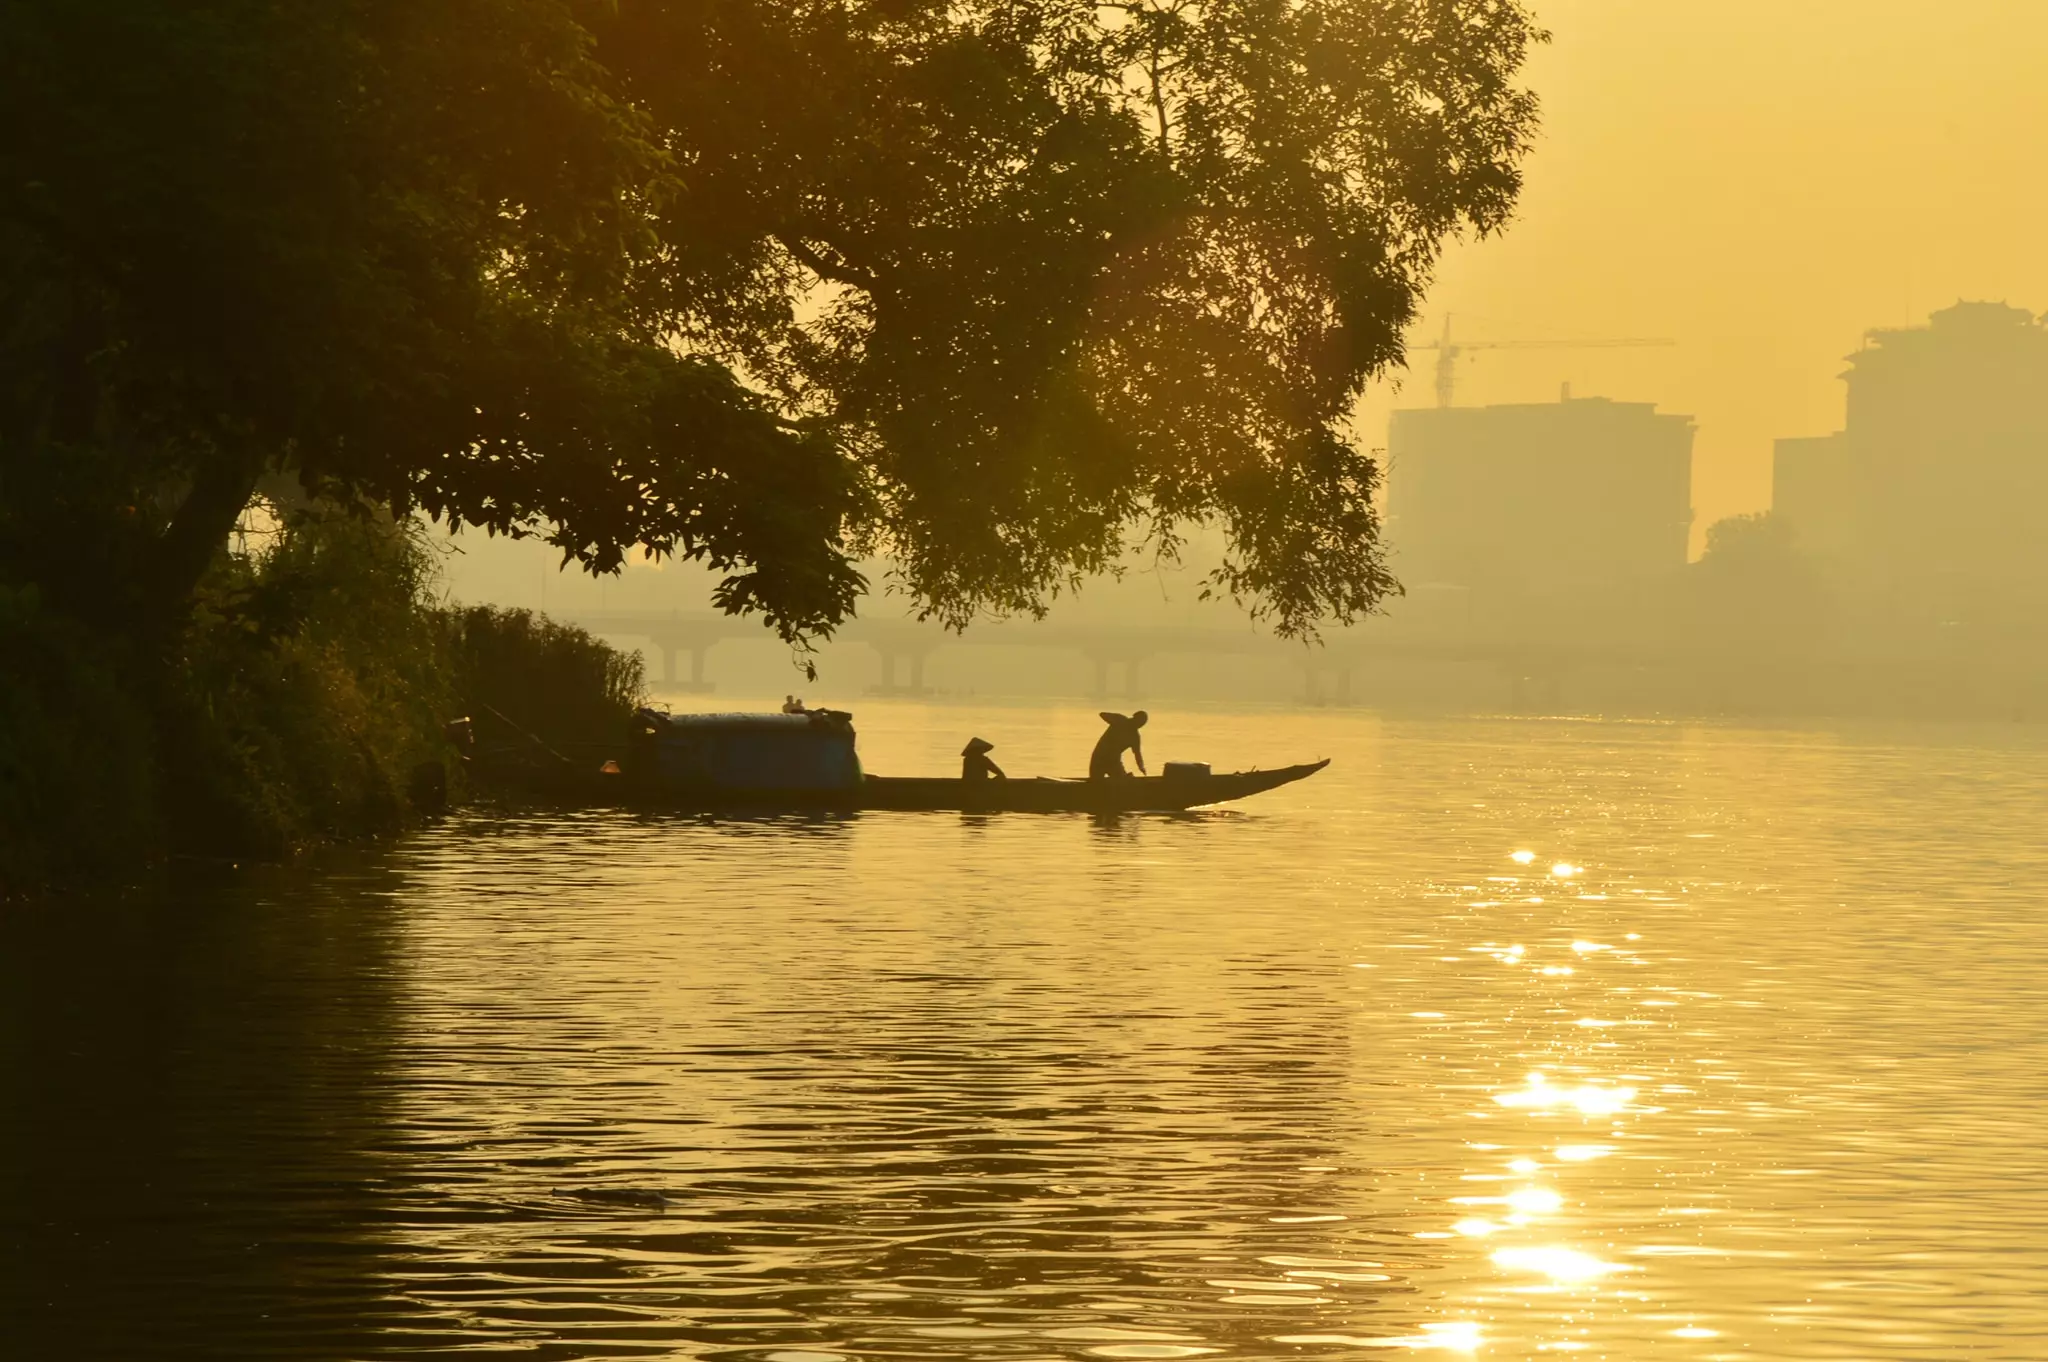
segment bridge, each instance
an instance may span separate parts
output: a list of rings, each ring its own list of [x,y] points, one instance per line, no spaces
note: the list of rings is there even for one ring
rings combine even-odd
[[[1340,634],[1318,647],[1282,640],[1248,626],[1242,630],[1169,625],[1100,625],[1018,621],[979,622],[964,636],[915,619],[852,619],[833,632],[832,642],[866,645],[880,657],[883,678],[872,694],[917,697],[932,693],[924,679],[926,661],[941,648],[973,644],[1027,647],[1079,653],[1093,664],[1095,698],[1137,698],[1144,664],[1159,655],[1262,656],[1284,661],[1302,672],[1305,699],[1312,703],[1351,703],[1355,673],[1375,660],[1401,658],[1468,662],[1501,669],[1518,698],[1540,702],[1563,670],[1595,663],[1640,663],[1649,659],[1634,652],[1624,656],[1563,641],[1490,641],[1418,638],[1380,629]],[[558,618],[604,637],[647,640],[660,654],[668,689],[707,694],[715,688],[707,673],[707,654],[726,640],[758,641],[766,636],[760,621],[708,612],[641,610],[601,610],[564,613]],[[679,661],[688,657],[688,677],[680,674]]]
[[[1078,652],[1094,664],[1096,696],[1136,696],[1144,661],[1165,653],[1275,655],[1291,650],[1288,644],[1256,633],[1168,626],[1095,626],[996,621],[977,624],[965,635],[919,621],[855,618],[833,633],[832,642],[862,644],[876,651],[882,664],[882,683],[874,689],[877,694],[912,696],[930,694],[924,679],[926,661],[941,648],[964,645],[1022,646]],[[714,688],[706,673],[707,653],[723,640],[760,640],[765,634],[759,621],[705,612],[615,611],[579,611],[559,617],[598,635],[648,640],[662,656],[663,674],[671,689],[705,694]],[[679,659],[688,656],[688,678],[680,675]],[[1301,656],[1310,650],[1291,644],[1292,652]]]

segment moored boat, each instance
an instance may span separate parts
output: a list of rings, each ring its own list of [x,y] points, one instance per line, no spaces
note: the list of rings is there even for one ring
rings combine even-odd
[[[861,807],[872,809],[953,810],[976,812],[1174,812],[1243,798],[1307,778],[1330,764],[1326,760],[1273,769],[1226,773],[1191,772],[1094,780],[1045,778],[967,781],[959,778],[865,777]]]
[[[1197,764],[1169,763],[1161,775],[1103,779],[894,777],[867,774],[860,765],[851,716],[842,711],[814,710],[780,714],[672,714],[644,708],[638,712],[624,759],[577,771],[549,765],[545,785],[527,785],[532,792],[603,802],[697,811],[775,811],[1173,812],[1235,800],[1305,779],[1329,765],[1327,760],[1266,770],[1214,773]]]

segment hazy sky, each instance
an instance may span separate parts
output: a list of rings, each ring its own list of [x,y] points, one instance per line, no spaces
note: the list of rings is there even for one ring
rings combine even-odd
[[[1517,220],[1502,237],[1453,249],[1421,329],[1433,333],[1448,310],[1458,334],[1471,338],[1673,337],[1676,349],[1495,352],[1464,362],[1459,402],[1553,400],[1564,380],[1579,394],[1654,401],[1699,420],[1695,462],[1696,541],[1710,520],[1768,505],[1771,439],[1838,429],[1842,412],[1841,362],[1870,327],[1909,324],[1961,297],[2002,300],[2040,312],[2048,306],[2048,0],[1534,0],[1553,36],[1528,73],[1545,100],[1545,125]],[[1430,404],[1430,354],[1419,354],[1402,393],[1373,395],[1361,428],[1378,444],[1388,406]]]

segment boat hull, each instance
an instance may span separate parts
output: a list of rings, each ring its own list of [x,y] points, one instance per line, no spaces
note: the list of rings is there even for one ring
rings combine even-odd
[[[819,811],[926,811],[1052,813],[1176,812],[1241,799],[1308,778],[1328,765],[1327,761],[1248,772],[1125,777],[1099,780],[1035,778],[977,780],[868,776],[846,790],[694,789],[659,785],[631,774],[605,775],[551,767],[499,774],[486,785],[560,802],[644,807],[683,811],[767,813]]]
[[[1174,812],[1244,798],[1307,778],[1329,764],[1325,761],[1271,770],[1182,776],[1127,777],[1098,780],[1048,778],[968,781],[959,779],[867,777],[860,793],[861,808],[878,809],[983,812]]]

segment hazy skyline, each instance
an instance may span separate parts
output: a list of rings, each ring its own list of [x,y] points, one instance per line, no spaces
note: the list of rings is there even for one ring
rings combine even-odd
[[[1755,0],[1668,0],[1655,6],[1614,0],[1543,0],[1535,9],[1554,35],[1527,72],[1544,101],[1544,126],[1514,223],[1498,238],[1451,248],[1415,338],[1436,333],[1448,311],[1465,339],[1676,338],[1675,349],[1495,351],[1460,364],[1459,403],[1554,400],[1564,380],[1579,394],[1649,402],[1696,417],[1694,553],[1713,520],[1769,506],[1772,439],[1838,430],[1843,413],[1842,360],[1872,327],[1913,325],[1959,298],[2002,300],[2038,312],[2048,307],[2048,256],[2039,245],[2048,155],[2048,90],[2039,79],[2039,54],[2048,48],[2048,6],[2029,0],[1965,0],[1939,7],[1898,0],[1806,0],[1794,6]],[[1431,403],[1431,352],[1419,353],[1397,394],[1382,384],[1362,404],[1360,434],[1382,446],[1390,409]]]

